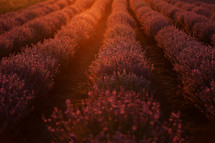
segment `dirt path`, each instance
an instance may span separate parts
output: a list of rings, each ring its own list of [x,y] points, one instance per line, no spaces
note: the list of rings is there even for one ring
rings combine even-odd
[[[69,64],[69,66],[61,71],[60,75],[56,78],[54,87],[53,88],[46,97],[38,99],[36,103],[34,112],[20,126],[19,132],[13,137],[16,143],[47,143],[51,142],[51,137],[48,132],[45,125],[42,120],[42,115],[48,118],[53,111],[54,107],[57,107],[64,110],[65,108],[65,100],[70,99],[74,102],[78,102],[82,99],[87,97],[89,87],[87,73],[89,66],[94,59],[99,50],[99,48],[103,39],[103,35],[105,31],[106,27],[106,22],[107,18],[111,11],[111,4],[107,9],[105,15],[101,21],[94,36],[91,40],[81,42],[80,48],[79,49]]]

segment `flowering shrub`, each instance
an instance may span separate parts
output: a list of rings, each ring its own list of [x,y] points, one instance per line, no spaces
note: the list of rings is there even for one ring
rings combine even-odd
[[[181,1],[177,2],[173,5],[179,6],[182,10],[183,9],[187,11],[191,11],[197,6],[193,6],[195,5],[189,3],[185,3]]]
[[[169,142],[183,142],[184,140],[181,136],[181,124],[180,119],[178,114],[172,114],[168,122],[159,122],[160,114],[159,103],[158,103],[148,96],[147,92],[145,92],[141,95],[131,91],[121,91],[117,93],[116,91],[111,92],[99,90],[100,91],[89,91],[89,99],[83,100],[80,108],[76,108],[71,104],[69,100],[66,101],[67,109],[64,114],[55,107],[55,110],[49,119],[43,118],[44,122],[49,125],[48,126],[49,131],[58,138],[54,142],[120,142],[126,141],[130,142],[162,142],[160,143]],[[63,118],[66,116],[67,119]]]
[[[166,47],[164,48],[163,48],[165,53],[169,53],[165,55],[174,62],[176,62],[176,60],[181,52],[183,50],[187,47],[198,47],[203,46],[193,38],[187,35],[183,32],[178,30],[173,26],[168,26],[170,27],[166,27],[159,31],[157,35],[155,37],[156,42],[157,42],[159,47]],[[169,30],[171,31],[168,31]]]
[[[48,54],[53,56],[51,57],[55,57],[59,62],[59,63],[63,63],[66,66],[69,61],[67,60],[71,58],[71,55],[74,55],[78,48],[76,41],[66,36],[62,36],[64,37],[51,39],[45,40],[44,39],[43,43],[40,42],[35,45],[32,46],[32,49],[26,49],[25,52],[29,51],[30,52],[34,50],[39,52],[40,50],[42,53],[46,53]]]
[[[115,13],[116,14],[122,12],[123,12],[127,13],[128,17],[129,15],[127,11],[128,7],[127,1],[123,0],[118,0],[121,2],[113,2],[112,4],[112,8],[111,15]],[[117,7],[119,8],[116,8]]]
[[[180,9],[172,6],[170,7],[168,6],[162,10],[162,14],[163,12],[164,14],[165,15],[171,19],[174,19],[176,13],[180,11]],[[165,9],[165,10],[164,11],[164,9]]]
[[[170,23],[168,19],[164,17],[159,15],[156,12],[152,14],[143,18],[145,19],[141,21],[142,23],[140,24],[144,27],[142,27],[144,30],[146,34],[147,35],[151,37],[155,37],[154,36],[158,31],[164,27],[171,25],[168,23]]]
[[[74,106],[70,103],[70,99],[66,101],[67,108],[64,113],[56,108],[50,118],[43,117],[44,122],[48,125],[48,130],[50,131],[54,138],[53,142],[147,142],[145,143],[154,142],[180,142],[178,143],[184,142],[182,135],[181,123],[179,114],[172,113],[168,122],[162,122],[160,119],[160,104],[153,99],[149,88],[150,84],[145,73],[150,73],[152,69],[151,64],[145,59],[144,54],[141,50],[139,43],[135,40],[135,36],[128,40],[126,35],[116,34],[111,38],[106,36],[102,47],[96,59],[91,65],[89,70],[91,75],[90,77],[92,89],[88,93],[89,97],[86,99],[81,101],[81,104]],[[114,13],[120,12],[118,5],[126,7],[127,5],[126,0],[115,0],[112,5],[113,15],[117,15]],[[107,25],[107,32],[115,26],[116,25],[112,25]],[[137,67],[146,71],[141,72],[136,72]],[[107,22],[113,18],[111,14]],[[104,70],[102,69],[102,65],[107,68]],[[127,28],[127,24],[121,26]],[[126,12],[123,7],[122,9],[125,13]],[[119,9],[116,12],[115,9]],[[133,30],[132,28],[128,30]]]
[[[67,35],[67,33],[64,34],[61,32],[56,33],[55,38],[46,40],[42,43],[39,43],[31,48],[27,48],[20,53],[7,58],[3,58],[1,62],[0,72],[1,76],[1,92],[4,94],[0,94],[0,99],[7,102],[6,106],[0,110],[5,111],[13,108],[14,104],[12,103],[17,103],[18,108],[14,113],[14,116],[17,116],[16,121],[20,121],[20,119],[24,118],[29,107],[29,103],[33,102],[33,99],[41,95],[46,95],[47,91],[53,86],[53,80],[63,67],[67,66],[68,61],[70,61],[78,47],[77,47],[80,42],[88,40],[86,39],[88,38],[82,35],[88,34],[92,37],[89,32],[95,32],[96,27],[102,18],[103,15],[98,15],[95,19],[95,24],[92,23],[92,29],[83,28],[86,30],[82,33],[79,33],[83,39],[73,39]],[[110,0],[102,1],[98,0],[93,4],[92,8],[87,11],[86,12],[87,15],[91,13],[104,13],[107,6]],[[2,128],[0,125],[0,129],[6,129],[8,124],[6,117],[3,116],[4,121],[0,124],[4,126]],[[78,19],[78,16],[69,23],[65,28],[69,29],[76,26],[72,21]],[[79,24],[87,25],[91,25],[91,23],[86,21]],[[17,95],[17,98],[12,98],[7,94],[13,95]],[[19,104],[18,103],[22,103],[22,99],[24,99],[25,105]],[[25,100],[26,97],[34,97],[27,100]],[[79,16],[81,19],[85,12]],[[20,82],[20,86],[16,85]],[[10,76],[12,78],[6,78]],[[8,118],[12,117],[8,115]],[[69,32],[72,34],[72,31]],[[95,16],[94,14],[91,16]],[[61,36],[57,35],[60,34]],[[89,0],[86,1],[89,2]],[[80,2],[83,3],[83,1]]]
[[[129,73],[133,73],[139,76],[143,75],[149,79],[151,75],[150,71],[152,67],[148,61],[147,61],[139,43],[137,41],[129,39],[125,39],[120,37],[116,37],[116,38],[108,40],[108,39],[104,41],[103,49],[99,51],[98,57],[96,61],[92,63],[89,70],[92,77],[98,77],[106,75],[112,75],[114,71],[115,72],[119,72],[121,73],[124,71],[129,74]]]
[[[34,91],[28,88],[25,83],[23,79],[22,81],[16,74],[7,74],[9,75],[1,74],[0,72],[0,104],[1,102],[0,107],[0,133],[1,133],[5,130],[14,126],[15,122],[17,122],[17,120],[23,117],[23,114],[27,114],[28,112],[32,110],[29,106],[29,105],[34,98]]]
[[[174,18],[176,13],[176,12],[180,11],[180,9],[170,4],[163,2],[165,1],[153,0],[146,0],[147,4],[148,4],[155,10],[164,14],[165,15],[166,15],[171,18]]]
[[[146,59],[144,53],[141,48],[141,45],[135,40],[136,36],[134,29],[130,25],[133,20],[129,15],[127,10],[123,9],[127,7],[127,5],[124,0],[120,0],[119,2],[113,2],[113,8],[112,12],[107,21],[107,29],[104,35],[105,40],[104,41],[100,51],[99,52],[97,58],[91,65],[89,69],[90,80],[94,83],[97,81],[97,78],[101,78],[104,76],[110,76],[114,74],[114,72],[119,74],[124,72],[127,74],[134,74],[138,76],[142,76],[150,78],[151,74],[152,67],[150,63]],[[121,19],[125,19],[123,23],[119,22]],[[119,15],[122,11],[126,14],[123,15]],[[120,8],[122,7],[121,12]]]
[[[211,120],[215,120],[215,106],[213,90],[214,90],[214,82],[215,76],[214,78],[215,73],[214,72],[215,62],[214,56],[215,52],[214,48],[209,46],[205,46],[198,42],[181,31],[178,30],[174,27],[166,27],[157,34],[155,39],[158,43],[159,47],[163,48],[167,57],[173,61],[174,68],[180,76],[185,94],[185,98],[201,111]]]
[[[175,6],[164,1],[154,0],[146,0],[147,3],[154,9],[160,12],[171,19],[175,24],[181,28],[186,32],[191,35],[197,38],[201,41],[206,43],[207,44],[212,44],[211,39],[211,35],[215,33],[215,25],[213,21],[204,16],[192,11],[176,10],[177,9]],[[168,13],[170,12],[169,7],[171,10],[171,6],[173,10],[174,8],[174,15]],[[197,28],[201,28],[203,29],[199,32],[196,31],[200,30]],[[183,4],[185,2],[179,2]],[[145,19],[146,21],[148,20],[146,19]]]
[[[124,71],[123,73],[119,73],[121,72],[115,73],[114,71],[113,75],[100,77],[97,77],[93,84],[93,89],[95,88],[107,90],[113,91],[116,90],[117,92],[123,89],[127,91],[135,91],[138,93],[142,93],[143,89],[142,91],[143,87],[146,91],[151,92],[152,90],[150,86],[151,82],[148,80],[143,76],[138,77],[138,76],[132,73],[130,74],[128,74]],[[94,78],[93,80],[95,80]]]
[[[200,15],[202,15],[208,18],[210,18],[211,14],[211,12],[207,9],[203,7],[196,7],[192,9],[192,11]]]
[[[195,12],[196,14],[204,16],[208,18],[212,19],[211,14],[212,16],[213,10],[209,9],[211,8],[207,6],[211,6],[204,3],[200,4],[197,3],[199,2],[193,1],[191,2],[193,3],[187,3],[187,1],[180,1],[164,0],[167,2],[179,7],[180,8],[184,10]]]
[[[106,37],[113,40],[114,42],[115,37],[124,37],[124,38],[126,37],[128,39],[132,39],[137,36],[136,35],[136,34],[132,27],[125,25],[121,24],[123,25],[119,24],[116,24],[110,28],[108,28],[105,34],[105,38]]]
[[[214,22],[209,21],[211,22],[201,23],[203,22],[199,23],[196,23],[193,28],[193,35],[194,35],[199,39],[200,39],[206,43],[212,43],[214,45],[212,41],[212,35],[215,34],[215,26]]]
[[[146,6],[147,7],[148,7],[147,4],[143,3],[144,2],[140,0],[136,0],[131,3],[130,4],[131,7],[136,11],[140,10],[138,9]]]
[[[9,74],[16,73],[21,79],[25,79],[26,85],[30,85],[39,90],[40,91],[48,91],[43,89],[47,89],[53,85],[53,77],[52,75],[56,72],[58,64],[55,58],[51,57],[51,55],[47,55],[46,53],[42,53],[37,50],[33,51],[33,49],[31,52],[27,51],[25,53],[14,56],[7,59],[2,60],[1,67],[1,73],[4,74]],[[50,69],[52,70],[54,71],[50,71]]]
[[[135,23],[133,18],[129,15],[127,15],[129,14],[123,11],[119,11],[121,12],[118,12],[114,14],[112,14],[109,18],[107,25],[112,25],[117,24],[122,25],[126,25],[130,26],[134,28],[135,27]]]
[[[174,66],[174,70],[177,72],[182,83],[185,98],[192,104],[205,114],[208,118],[208,119],[213,121],[215,118],[215,105],[213,92],[215,75],[214,70],[215,65],[214,58],[215,50],[210,46],[205,46],[198,42],[193,38],[189,36],[183,32],[177,29],[173,26],[168,26],[161,29],[155,36],[155,40],[159,46],[163,49],[166,56],[173,62]],[[188,15],[181,13],[181,15],[175,15],[181,18],[180,22],[183,24],[189,25],[187,28],[194,25],[198,23],[198,19],[188,20]],[[142,19],[138,18],[139,15],[141,15],[138,10],[134,11],[140,23],[141,23],[144,28],[146,26],[142,24],[148,19],[144,15]],[[203,29],[203,30],[198,31],[198,35],[208,35],[209,37],[213,34],[213,30],[209,35],[208,31]],[[198,25],[203,27],[204,22]],[[146,0],[152,4],[154,3],[149,0]],[[213,23],[209,26],[213,28]],[[153,23],[149,21],[149,25]],[[134,3],[131,0],[130,3]],[[131,9],[134,10],[134,8]],[[205,26],[208,27],[208,25]]]
[[[142,27],[147,36],[149,36],[153,38],[154,38],[154,35],[161,29],[166,26],[170,25],[169,19],[161,15],[157,12],[153,11],[153,10],[146,6],[143,6],[138,9],[136,13],[137,13],[137,17],[141,22]],[[132,9],[135,9],[133,6]],[[133,5],[135,4],[130,4]],[[133,3],[132,1],[131,3]],[[143,1],[142,3],[144,3]],[[140,3],[141,5],[141,2]]]
[[[71,25],[70,29],[67,28],[69,27],[63,27],[62,30],[56,35],[60,38],[63,34],[63,36],[65,35],[73,39],[77,39],[79,41],[82,39],[89,39],[91,35],[90,34],[92,33],[88,31],[93,31],[95,27],[95,24],[97,24],[93,22],[96,21],[92,18],[88,18],[92,16],[89,15],[84,13],[85,14],[81,14],[81,16],[77,15],[79,16],[73,18],[74,20],[70,23],[68,24]],[[82,15],[85,15],[83,18]],[[75,27],[71,27],[73,26],[75,25]]]
[[[81,12],[90,6],[93,2],[93,0],[86,2],[88,4],[79,4],[82,3],[86,3],[78,1],[74,3],[74,4],[59,11],[54,12],[47,15],[46,16],[37,18],[21,26],[15,27],[9,31],[0,36],[0,39],[4,39],[0,41],[1,49],[0,58],[4,57],[2,56],[7,56],[11,53],[20,51],[20,48],[24,46],[39,42],[39,41],[49,37],[53,35],[57,30],[61,28],[61,26],[66,24],[74,15]],[[72,10],[75,8],[73,7],[79,7],[75,9],[77,10]]]
[[[143,20],[144,16],[148,16],[152,14],[154,14],[149,10],[151,9],[147,6],[144,6],[144,8],[140,7],[137,11],[137,16],[136,14],[137,19],[141,19],[142,18]],[[145,13],[144,14],[144,15],[141,14]]]
[[[146,79],[150,79],[152,75],[151,73],[152,67],[149,61],[145,58],[145,54],[142,50],[141,45],[136,40],[136,34],[134,28],[130,26],[131,21],[135,21],[129,16],[127,9],[127,4],[125,0],[121,0],[119,1],[114,1],[112,7],[112,12],[107,21],[107,29],[104,35],[104,40],[100,50],[95,61],[90,65],[89,72],[89,77],[93,85],[110,89],[113,88],[118,90],[122,87],[125,89],[137,89],[137,85],[139,82],[139,89],[146,88],[149,83]],[[123,11],[124,15],[119,15]],[[122,18],[124,22],[119,22]],[[126,33],[130,33],[129,35]]]
[[[193,27],[196,23],[202,22],[206,23],[204,22],[207,22],[207,18],[206,18],[203,16],[201,16],[191,12],[185,12],[181,13],[179,16],[178,14],[177,21],[178,21],[182,20],[180,19],[183,18],[183,22],[182,25],[185,30],[186,31],[190,33],[192,33]]]
[[[62,37],[60,36],[65,35],[69,37],[78,40],[76,41],[80,41],[83,39],[88,39],[93,36],[94,35],[92,35],[96,28],[99,20],[101,19],[103,15],[102,15],[105,10],[107,5],[109,4],[110,0],[106,0],[104,1],[99,3],[99,2],[94,3],[91,9],[90,9],[79,15],[75,16],[71,22],[69,24],[69,28],[67,27],[63,27],[61,31],[57,34],[57,37]]]
[[[18,27],[20,28],[16,28],[10,32],[6,32],[5,34],[1,35],[0,34],[0,39],[3,39],[0,41],[1,49],[0,58],[7,56],[11,53],[16,52],[14,51],[19,51],[21,46],[23,45],[27,45],[29,42],[30,41],[34,41],[34,33],[31,29],[24,27]],[[20,48],[15,48],[18,47]]]
[[[32,109],[32,103],[37,96],[40,95],[46,94],[48,90],[52,87],[53,83],[53,79],[59,71],[59,67],[63,67],[64,61],[68,61],[74,53],[75,48],[77,44],[73,40],[64,37],[63,39],[48,40],[43,43],[36,44],[31,50],[30,48],[21,53],[1,61],[1,67],[0,71],[1,75],[0,84],[0,99],[1,103],[0,107],[1,113],[0,122],[1,120],[0,128],[0,132],[2,132],[9,128],[12,128],[15,124],[26,116]]]
[[[4,32],[9,30],[14,27],[19,26],[20,26],[33,19],[38,17],[43,16],[50,13],[61,9],[65,7],[74,2],[74,0],[48,0],[50,1],[45,1],[41,3],[36,4],[27,8],[26,9],[15,12],[6,13],[6,14],[0,16],[0,34],[4,33]]]

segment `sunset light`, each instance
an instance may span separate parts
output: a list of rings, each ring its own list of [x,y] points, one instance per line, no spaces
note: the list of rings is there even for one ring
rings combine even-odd
[[[215,143],[215,1],[211,0],[16,0],[0,0],[0,143]]]

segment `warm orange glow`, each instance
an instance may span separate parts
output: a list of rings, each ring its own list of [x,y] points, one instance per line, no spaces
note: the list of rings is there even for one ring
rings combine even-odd
[[[89,142],[94,143],[137,143],[141,142],[152,143],[186,143],[190,142],[201,143],[212,143],[215,139],[215,41],[215,0],[209,0],[7,0],[0,0],[0,143],[40,143],[44,142],[69,143]]]

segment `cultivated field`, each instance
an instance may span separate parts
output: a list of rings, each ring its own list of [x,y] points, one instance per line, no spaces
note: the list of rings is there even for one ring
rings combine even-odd
[[[44,0],[1,0],[0,3],[0,13],[5,13],[11,11],[15,11],[21,8],[23,8],[37,3],[42,1]]]
[[[84,142],[101,143],[105,142],[124,143],[214,143],[215,139],[215,2],[211,0],[130,0],[65,0],[25,1],[21,7],[10,0],[15,8],[5,4],[4,14],[0,14],[0,143],[75,143]]]

